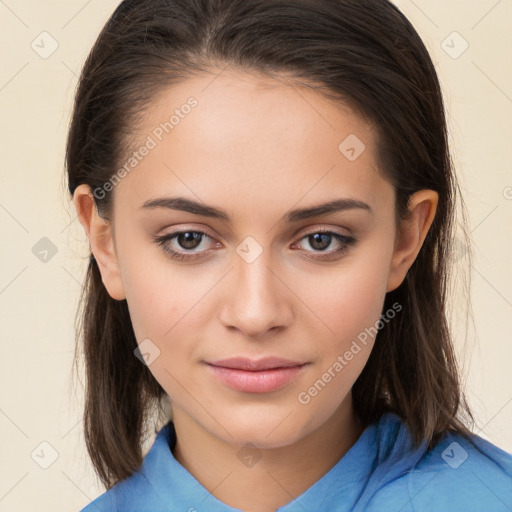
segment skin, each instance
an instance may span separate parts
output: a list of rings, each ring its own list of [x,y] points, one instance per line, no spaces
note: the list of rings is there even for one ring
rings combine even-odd
[[[73,200],[109,293],[116,300],[127,300],[137,340],[150,339],[161,353],[148,367],[170,397],[178,441],[173,455],[216,498],[233,507],[252,512],[271,512],[296,498],[329,471],[355,443],[363,430],[354,414],[350,389],[365,365],[373,345],[373,338],[308,404],[299,403],[298,394],[309,389],[365,329],[375,325],[381,315],[386,292],[398,288],[417,255],[434,218],[438,197],[433,190],[420,190],[411,199],[412,218],[396,233],[394,223],[394,188],[381,176],[375,156],[375,130],[346,106],[326,100],[318,91],[239,72],[225,71],[213,80],[211,75],[200,75],[160,93],[135,129],[134,149],[139,148],[148,135],[191,95],[199,102],[114,189],[114,217],[110,223],[98,215],[87,185],[77,187]],[[287,386],[271,393],[247,393],[231,389],[211,376],[203,362],[241,355],[256,359],[270,355],[311,363]],[[142,210],[140,206],[149,199],[178,195],[226,210],[232,220],[228,222],[165,208]],[[289,224],[281,219],[290,210],[347,197],[367,202],[373,210],[351,209]],[[177,238],[167,244],[178,251],[202,254],[196,261],[174,261],[151,237],[179,230],[204,230],[209,236],[195,246],[179,245]],[[332,255],[342,244],[333,237],[323,252],[306,236],[323,227],[357,240],[343,255]],[[365,149],[355,161],[349,161],[337,147],[351,133],[365,143]],[[263,252],[250,264],[235,251],[248,236],[255,238]],[[249,467],[237,455],[248,442],[255,446],[250,453],[262,458]],[[331,253],[324,261],[311,257]]]

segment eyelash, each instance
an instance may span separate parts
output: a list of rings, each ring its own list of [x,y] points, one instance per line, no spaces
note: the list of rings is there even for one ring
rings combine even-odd
[[[152,236],[153,240],[157,245],[161,246],[163,251],[168,254],[174,259],[181,261],[187,260],[188,261],[203,257],[201,255],[193,254],[188,254],[185,252],[176,251],[169,246],[168,243],[179,235],[187,233],[192,233],[211,238],[206,232],[199,230],[183,230],[161,236]],[[355,244],[357,240],[353,237],[346,236],[334,231],[323,229],[317,229],[302,236],[299,240],[302,240],[316,234],[330,235],[343,244],[343,246],[339,249],[325,253],[322,251],[315,251],[321,253],[323,256],[313,256],[312,259],[321,260],[325,260],[330,257],[334,256],[340,256],[344,254],[349,250],[351,246]]]

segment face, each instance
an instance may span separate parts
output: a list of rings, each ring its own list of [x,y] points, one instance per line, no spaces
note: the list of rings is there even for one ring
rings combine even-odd
[[[394,215],[394,189],[379,173],[373,129],[347,107],[326,100],[319,92],[278,81],[256,79],[250,75],[225,72],[216,77],[199,76],[166,90],[156,99],[137,128],[136,161],[127,159],[129,171],[114,188],[114,238],[118,278],[104,270],[104,283],[127,300],[137,341],[148,356],[149,369],[170,397],[174,413],[185,414],[211,433],[231,444],[251,442],[261,447],[280,447],[297,441],[327,421],[349,397],[350,389],[366,363],[374,341],[367,331],[378,324],[387,290],[392,289],[391,272],[395,238]],[[296,369],[263,371],[257,378],[242,371],[215,370],[209,363],[234,357],[256,360],[269,356],[288,360]],[[346,209],[302,214],[293,212],[340,200],[353,200]],[[165,199],[178,197],[187,201],[171,203]],[[223,213],[212,216],[213,208]]]

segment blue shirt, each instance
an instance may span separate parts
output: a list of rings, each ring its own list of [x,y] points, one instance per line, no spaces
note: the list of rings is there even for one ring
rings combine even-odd
[[[407,428],[396,415],[387,412],[375,423],[367,427],[353,446],[326,474],[299,496],[280,508],[275,512],[458,512],[503,512],[512,510],[512,455],[475,434],[473,444],[458,434],[446,434],[432,450],[426,450],[426,441],[415,450]],[[81,512],[133,511],[142,512],[241,512],[227,505],[208,492],[173,456],[176,437],[173,423],[170,422],[161,429],[138,471],[115,485],[84,508]]]

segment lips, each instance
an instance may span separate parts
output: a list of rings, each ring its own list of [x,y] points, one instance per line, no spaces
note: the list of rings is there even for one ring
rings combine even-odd
[[[303,371],[308,364],[302,361],[293,361],[281,358],[273,357],[267,357],[257,360],[241,357],[236,357],[207,363],[207,367],[212,375],[216,380],[233,389],[247,393],[268,393],[283,388],[295,380]]]
[[[294,361],[276,357],[265,357],[257,360],[253,360],[249,358],[241,357],[232,357],[234,358],[223,359],[208,363],[208,364],[219,367],[252,371],[257,371],[268,370],[276,368],[284,368],[301,366],[306,363],[302,361]]]

